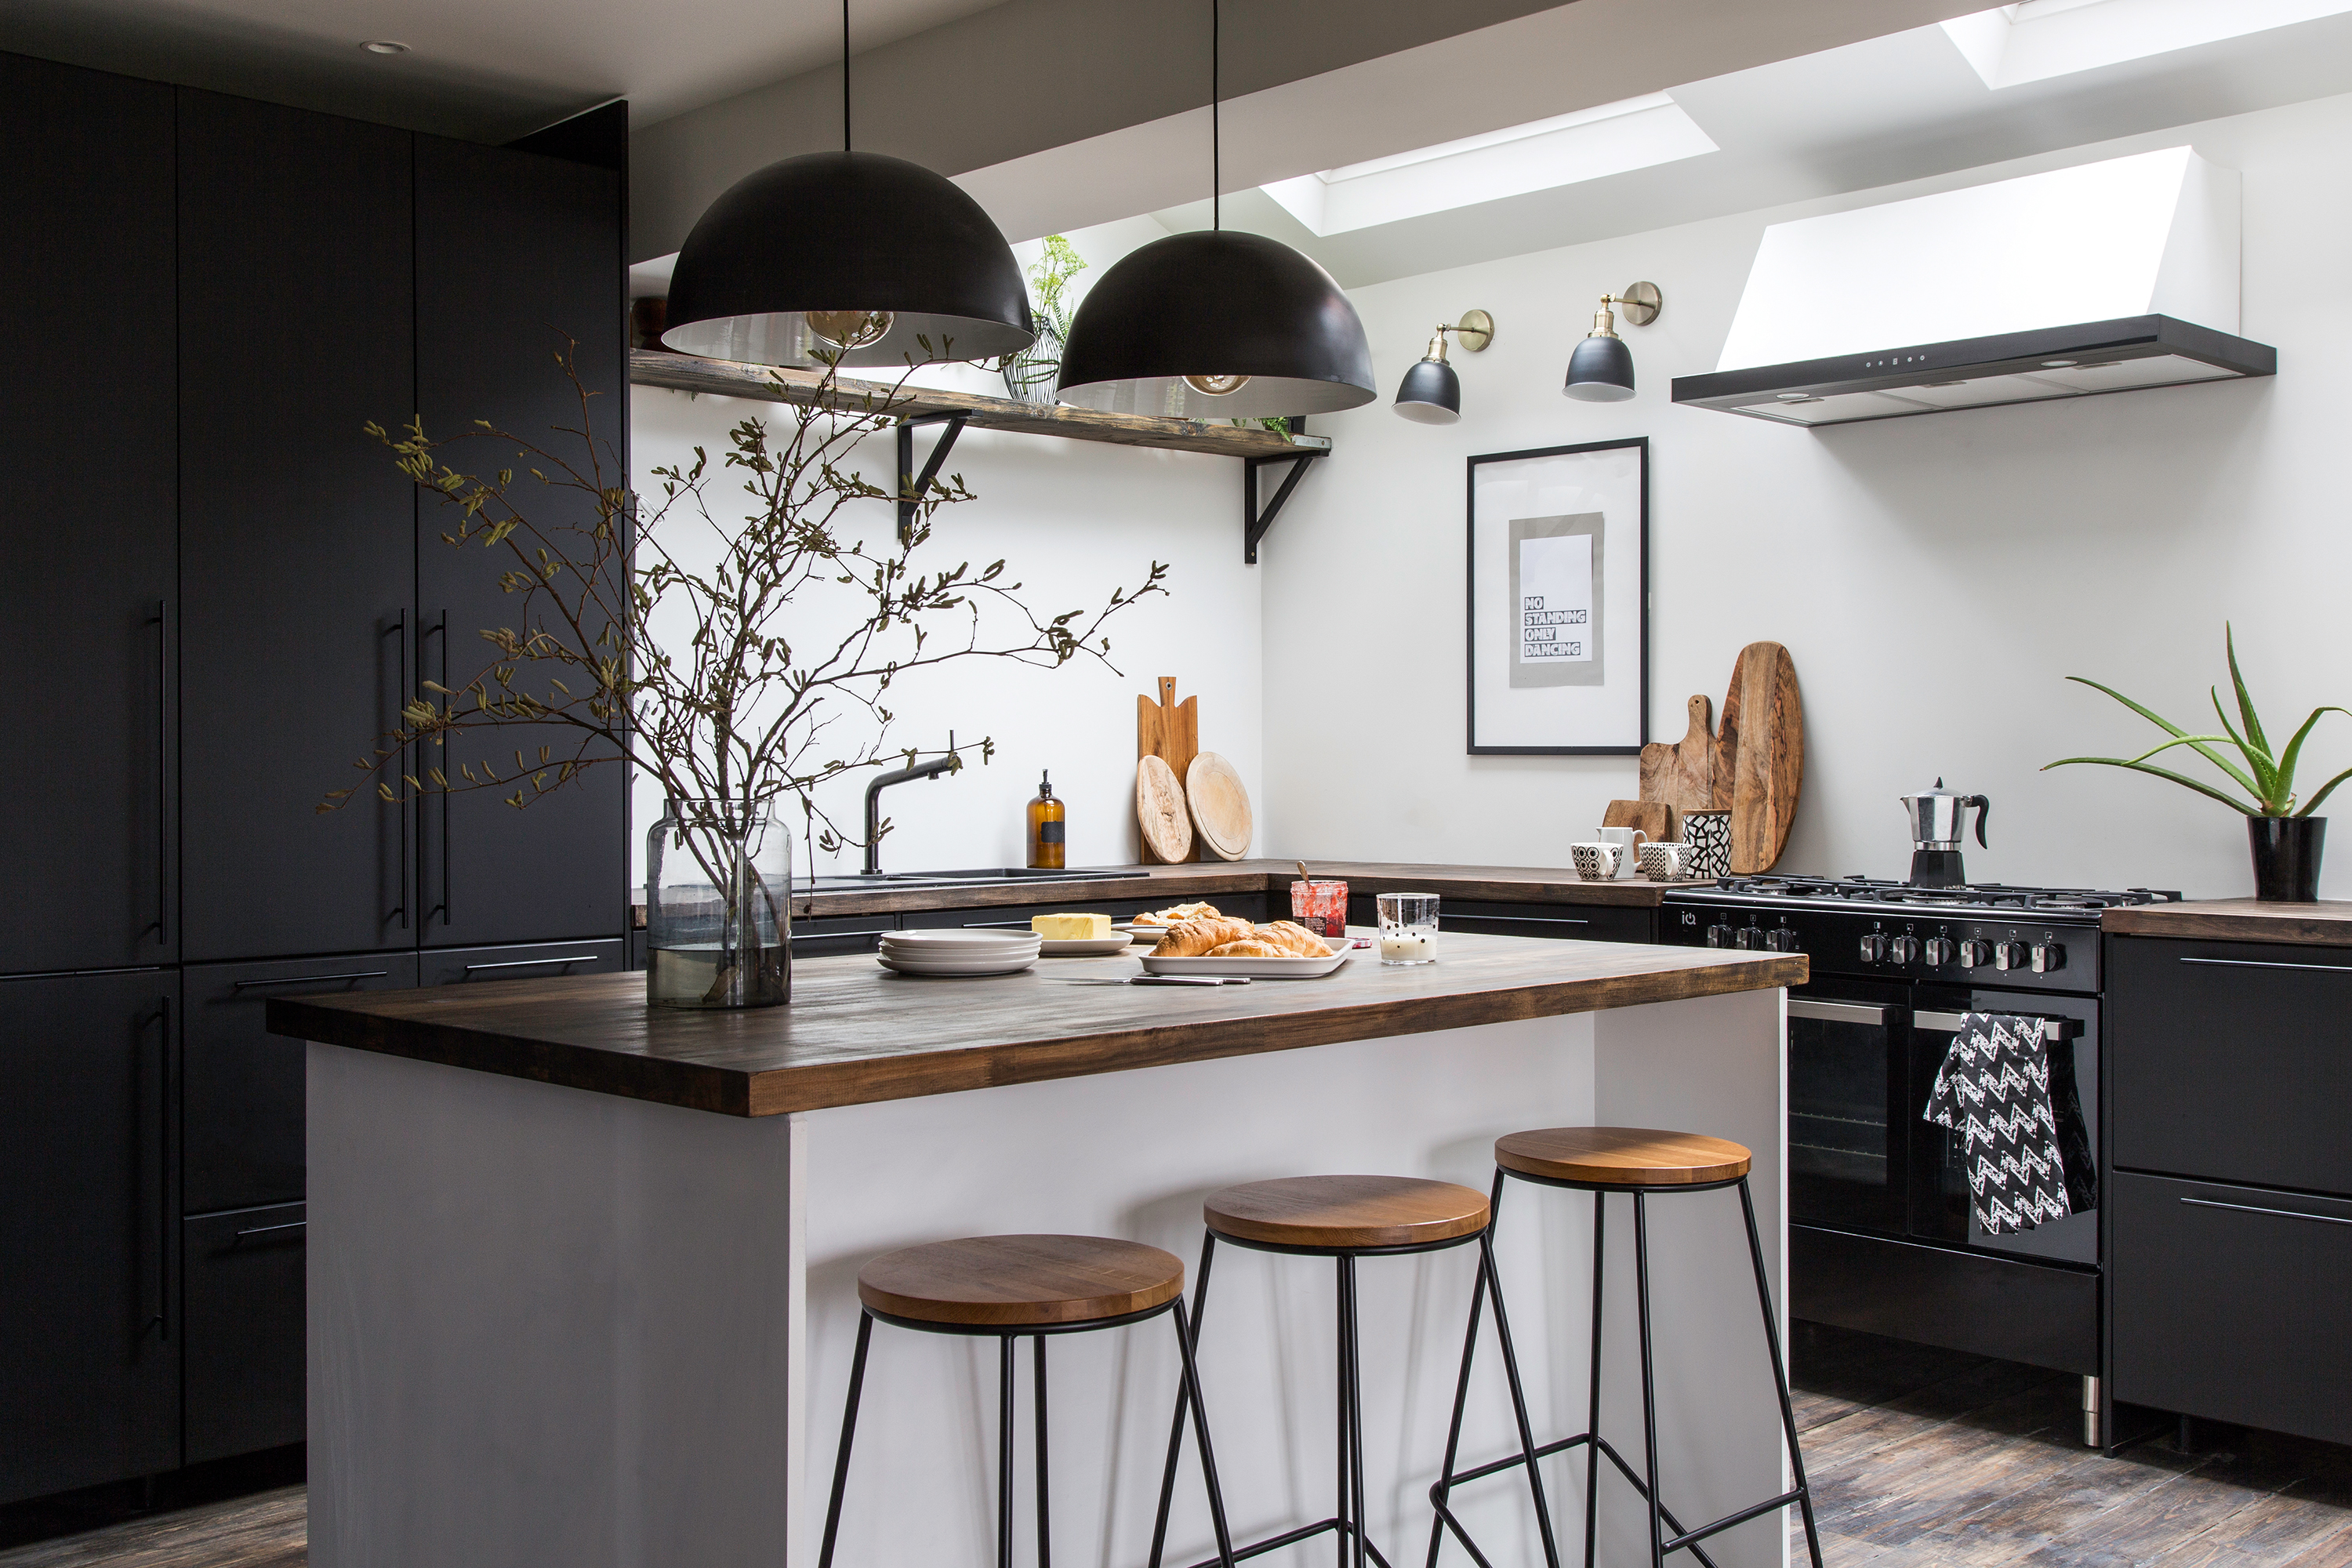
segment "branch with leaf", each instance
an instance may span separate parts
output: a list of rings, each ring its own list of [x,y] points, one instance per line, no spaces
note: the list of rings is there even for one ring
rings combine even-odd
[[[1049,614],[1031,608],[1003,563],[917,569],[939,509],[973,498],[959,473],[912,496],[916,522],[907,542],[865,504],[898,500],[849,466],[857,443],[897,424],[904,382],[884,394],[841,395],[829,371],[813,404],[793,404],[780,431],[748,417],[733,428],[718,465],[698,447],[690,463],[654,470],[661,495],[649,508],[628,486],[610,444],[592,433],[591,400],[568,348],[555,356],[578,397],[579,418],[547,443],[485,424],[456,438],[434,439],[415,422],[396,434],[369,426],[410,479],[451,510],[450,547],[483,551],[513,605],[510,624],[480,630],[491,656],[471,679],[452,688],[429,682],[357,765],[386,801],[492,788],[520,808],[604,763],[633,763],[673,798],[750,803],[796,796],[821,848],[864,843],[829,817],[815,791],[845,773],[944,754],[959,769],[971,744],[941,751],[887,747],[890,689],[906,675],[974,658],[1054,668],[1087,658],[1113,669],[1106,623],[1143,598],[1165,593],[1166,564],[1153,562],[1139,586],[1113,588],[1097,607]],[[472,742],[515,732],[512,766],[483,749],[457,761],[410,767],[409,755],[451,757]],[[514,454],[515,466],[477,472],[450,458],[461,442]],[[739,521],[720,521],[717,480],[739,475],[748,505]],[[346,805],[354,790],[331,791],[320,811]],[[887,544],[870,543],[860,515]]]
[[[2046,764],[2043,770],[2071,764],[2098,764],[2129,769],[2176,783],[2249,816],[2310,816],[2334,789],[2352,776],[2352,768],[2335,775],[2298,807],[2294,781],[2304,746],[2324,713],[2352,714],[2352,710],[2328,704],[2314,709],[2282,752],[2273,752],[2235,656],[2233,630],[2225,624],[2225,648],[2242,728],[2232,723],[2216,686],[2210,694],[2221,733],[2193,734],[2111,688],[2082,677],[2066,678],[2107,695],[2164,731],[2170,738],[2134,757],[2069,757]],[[2152,763],[2153,758],[2185,745],[2210,763],[2249,797],[2243,801],[2213,785]],[[2231,762],[2219,748],[2232,748],[2244,765]]]

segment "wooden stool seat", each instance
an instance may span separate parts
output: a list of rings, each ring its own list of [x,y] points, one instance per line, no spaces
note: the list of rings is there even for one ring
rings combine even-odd
[[[914,1246],[877,1257],[858,1272],[859,1297],[867,1309],[893,1318],[943,1325],[985,1327],[1052,1327],[1114,1319],[1160,1307],[1182,1293],[1185,1268],[1178,1257],[1154,1247],[1118,1239],[1054,1235],[1012,1235],[964,1238]]]
[[[1213,1193],[1203,1205],[1204,1220],[1212,1233],[1239,1242],[1324,1248],[1378,1248],[1437,1243],[1474,1236],[1487,1226],[1489,1199],[1474,1190],[1448,1182],[1380,1175],[1327,1175],[1275,1179],[1235,1185]]]
[[[1709,1136],[1662,1130],[1605,1127],[1567,1127],[1517,1132],[1496,1140],[1496,1161],[1506,1170],[1534,1177],[1630,1189],[1701,1184],[1736,1180],[1749,1173],[1752,1152],[1737,1142]]]

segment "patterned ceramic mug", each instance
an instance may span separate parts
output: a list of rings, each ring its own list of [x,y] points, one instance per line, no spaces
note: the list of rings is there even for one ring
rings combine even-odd
[[[1617,846],[1604,843],[1579,843],[1570,846],[1575,868],[1580,879],[1590,881],[1612,880],[1616,877],[1621,853]]]
[[[1714,810],[1689,810],[1683,812],[1683,840],[1689,852],[1683,873],[1686,878],[1710,879],[1730,875],[1731,830],[1729,811]]]
[[[1654,882],[1675,881],[1685,874],[1685,867],[1690,857],[1690,847],[1681,842],[1658,840],[1642,843],[1638,849],[1639,865],[1643,875]]]

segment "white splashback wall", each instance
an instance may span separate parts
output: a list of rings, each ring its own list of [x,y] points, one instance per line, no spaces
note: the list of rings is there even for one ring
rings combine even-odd
[[[1041,616],[1100,605],[1113,586],[1140,584],[1151,560],[1169,563],[1168,596],[1149,599],[1108,623],[1116,675],[1087,660],[1045,671],[983,658],[908,675],[889,693],[893,743],[936,749],[952,728],[961,744],[993,736],[996,760],[950,777],[911,782],[884,792],[883,811],[896,825],[882,844],[885,870],[1021,865],[1025,856],[1025,805],[1045,768],[1068,811],[1068,864],[1129,863],[1139,858],[1134,805],[1135,699],[1165,673],[1179,678],[1179,696],[1199,694],[1202,745],[1229,758],[1255,798],[1262,796],[1260,691],[1260,574],[1243,564],[1236,465],[1228,458],[967,430],[944,468],[961,474],[979,499],[941,510],[916,570],[1003,560]],[[633,456],[640,491],[658,493],[652,469],[689,459],[694,445],[708,449],[715,473],[730,428],[748,416],[776,422],[790,413],[772,404],[640,387],[632,390]],[[659,815],[659,794],[640,779],[634,803],[633,884],[642,889],[644,832]],[[888,488],[896,457],[887,434],[862,443],[857,462],[869,479]],[[855,831],[866,773],[828,785],[827,808]],[[857,508],[878,542],[895,527],[891,506],[878,501]],[[722,475],[710,487],[715,517],[737,496],[736,481]],[[858,869],[858,850],[819,860],[819,873]],[[918,464],[936,434],[917,432]],[[843,734],[858,733],[855,716],[844,717]],[[808,868],[796,843],[796,873]]]
[[[1853,198],[1786,207],[1398,280],[1358,291],[1384,395],[1377,404],[1318,422],[1338,452],[1304,483],[1264,546],[1266,791],[1260,838],[1270,854],[1560,866],[1610,799],[1637,793],[1635,759],[1465,755],[1464,459],[1470,455],[1642,435],[1652,437],[1652,738],[1679,737],[1689,693],[1721,698],[1741,645],[1778,639],[1792,650],[1806,704],[1806,780],[1784,869],[1902,876],[1909,847],[1896,795],[1934,782],[1990,795],[1990,849],[1968,851],[1975,879],[2180,888],[2198,897],[2250,891],[2244,829],[2237,816],[2165,783],[2104,769],[2037,770],[2074,752],[2131,754],[2154,742],[2150,726],[2064,675],[2093,676],[2191,725],[2221,679],[2225,617],[2275,739],[2318,702],[2352,700],[2352,660],[2342,632],[2352,552],[2341,457],[2352,408],[2352,100],[2334,98]],[[1714,365],[1767,223],[2183,142],[2243,175],[2243,333],[2280,349],[2278,378],[1924,416],[1809,432],[1670,404],[1669,378]],[[1623,331],[1637,362],[1641,395],[1624,405],[1580,405],[1559,395],[1564,364],[1599,296],[1638,279],[1658,282],[1667,303],[1656,324]],[[1387,399],[1434,323],[1477,306],[1496,315],[1499,335],[1485,354],[1457,354],[1465,415],[1454,427],[1412,426],[1391,414]],[[2330,717],[2309,749],[2306,789],[2352,763],[2352,720]],[[2352,829],[2345,830],[2322,891],[2352,897]],[[2328,804],[2352,818],[2352,784]]]

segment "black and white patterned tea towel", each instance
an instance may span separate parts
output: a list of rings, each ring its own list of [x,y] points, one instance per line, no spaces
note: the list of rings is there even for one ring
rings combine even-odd
[[[1986,1233],[2009,1235],[2075,1213],[2070,1195],[2042,1018],[1973,1012],[1965,1014],[1928,1100],[1925,1119],[1962,1133],[1975,1215]],[[2072,1091],[2072,1074],[2063,1088]]]

